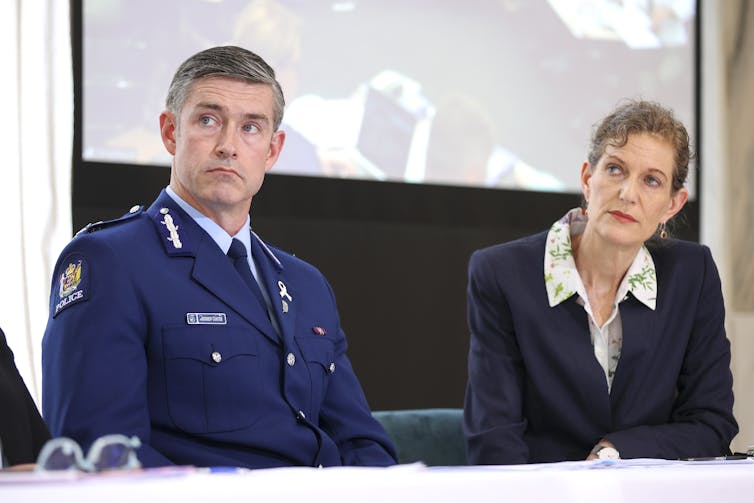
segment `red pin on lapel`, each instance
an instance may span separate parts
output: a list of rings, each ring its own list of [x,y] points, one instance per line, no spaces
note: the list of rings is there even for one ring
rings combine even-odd
[[[312,326],[312,330],[315,334],[325,336],[327,333],[326,329],[323,328],[318,326],[314,326],[313,328]]]

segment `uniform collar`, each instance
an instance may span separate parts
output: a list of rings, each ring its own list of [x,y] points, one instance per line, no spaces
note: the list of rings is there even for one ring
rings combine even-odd
[[[238,233],[234,236],[229,235],[223,228],[210,218],[192,206],[182,198],[169,186],[164,190],[170,198],[206,232],[226,255],[234,238],[239,239],[244,245],[249,256],[251,252],[250,232],[244,230],[250,228],[250,218],[248,215],[244,225]]]
[[[251,257],[252,248],[251,239],[256,239],[264,253],[272,260],[278,270],[283,270],[282,264],[269,247],[261,239],[255,232],[245,232],[246,229],[251,230],[250,223],[250,218],[248,215],[244,225],[241,229],[235,236],[231,236],[215,222],[211,219],[192,206],[178,195],[169,185],[165,189],[165,193],[186,213],[203,229],[204,229],[226,255],[234,238],[239,239],[244,245]]]
[[[550,307],[554,307],[577,293],[586,299],[586,293],[574,261],[570,236],[581,234],[586,226],[587,217],[580,207],[571,210],[563,217],[552,225],[546,239],[544,262],[544,278]],[[653,311],[656,307],[657,286],[655,266],[650,253],[645,246],[642,246],[619,286],[616,299],[623,300],[628,292]]]

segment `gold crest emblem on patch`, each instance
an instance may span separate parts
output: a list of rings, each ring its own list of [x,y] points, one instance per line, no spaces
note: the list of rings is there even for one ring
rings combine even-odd
[[[82,261],[80,260],[76,263],[69,263],[65,271],[60,278],[59,297],[62,298],[67,296],[76,290],[81,280]]]

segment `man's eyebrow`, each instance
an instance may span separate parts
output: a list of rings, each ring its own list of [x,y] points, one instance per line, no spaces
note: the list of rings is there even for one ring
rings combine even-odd
[[[201,108],[214,110],[218,111],[222,111],[226,108],[216,103],[199,102],[201,103],[197,103],[196,108]]]
[[[207,109],[220,112],[226,112],[227,108],[221,105],[215,103],[209,102],[199,102],[196,106],[197,109]],[[269,117],[263,113],[246,113],[242,116],[244,120],[255,120],[260,121],[271,122]]]
[[[617,162],[623,165],[625,165],[626,164],[624,160],[618,155],[615,153],[608,153],[610,154],[606,154],[605,160],[608,161],[612,161]]]
[[[263,113],[247,113],[243,115],[244,119],[251,120],[256,120],[269,121],[269,119],[267,115]]]

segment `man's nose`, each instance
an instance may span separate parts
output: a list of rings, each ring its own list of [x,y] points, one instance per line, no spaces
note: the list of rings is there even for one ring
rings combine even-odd
[[[219,135],[215,151],[218,156],[223,159],[230,158],[234,158],[237,156],[236,139],[231,128],[223,127]]]

